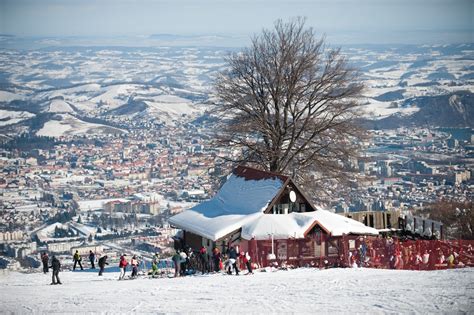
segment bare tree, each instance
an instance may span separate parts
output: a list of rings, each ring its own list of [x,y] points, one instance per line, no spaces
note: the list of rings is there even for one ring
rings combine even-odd
[[[427,215],[430,219],[440,221],[443,223],[446,237],[450,239],[457,239],[474,240],[474,205],[473,201],[461,202],[446,200],[442,200],[427,206],[427,207],[420,211],[420,214]]]
[[[356,71],[348,66],[346,59],[339,50],[326,47],[324,38],[317,38],[312,28],[305,28],[305,19],[299,18],[286,23],[280,20],[276,20],[274,30],[263,30],[261,34],[254,37],[249,48],[237,53],[231,54],[226,60],[228,69],[220,73],[215,85],[217,101],[216,110],[220,118],[219,132],[217,136],[221,145],[241,149],[242,154],[235,162],[255,165],[266,170],[296,175],[299,181],[310,178],[313,183],[322,179],[347,179],[347,172],[343,170],[352,157],[357,157],[359,139],[364,135],[356,124],[358,100],[363,86]]]

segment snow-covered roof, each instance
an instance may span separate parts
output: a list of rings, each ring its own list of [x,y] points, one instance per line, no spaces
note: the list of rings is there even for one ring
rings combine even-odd
[[[350,234],[373,235],[377,235],[379,234],[377,230],[373,228],[367,226],[362,223],[357,221],[329,211],[320,208],[315,212],[315,217],[317,221],[320,225],[323,228],[333,236],[341,236],[344,234]]]
[[[87,211],[91,210],[92,211],[101,210],[103,209],[105,204],[112,201],[116,201],[125,202],[129,201],[128,199],[120,198],[113,198],[109,199],[89,200],[83,200],[78,202],[80,211]]]
[[[274,239],[303,238],[305,233],[311,226],[314,222],[312,215],[306,215],[316,212],[304,213],[296,213],[294,212],[286,215],[280,214],[263,214],[243,226],[241,236],[245,239],[249,240],[253,238],[260,240],[269,239],[273,233]]]
[[[243,226],[241,236],[245,239],[249,240],[253,238],[260,240],[269,239],[273,233],[274,239],[303,238],[310,228],[316,224],[320,226],[333,236],[341,236],[344,234],[378,235],[378,231],[359,222],[331,212],[319,208],[317,211],[302,213],[298,213],[294,212],[289,214],[264,214],[250,221]]]
[[[283,186],[284,182],[278,177],[255,180],[250,180],[244,177],[232,174],[218,192],[211,200],[204,202],[169,219],[169,223],[177,227],[205,237],[212,240],[216,240],[240,228],[246,223],[251,221],[262,214],[272,200],[277,194]]]

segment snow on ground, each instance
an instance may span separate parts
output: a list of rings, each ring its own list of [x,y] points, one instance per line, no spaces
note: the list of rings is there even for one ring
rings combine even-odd
[[[45,123],[42,129],[37,132],[38,137],[39,136],[60,137],[66,135],[76,135],[87,134],[100,133],[104,134],[117,133],[122,133],[127,131],[116,128],[99,124],[85,122],[71,115],[66,113],[67,114],[60,114],[57,116],[61,116],[61,120],[51,120]]]
[[[364,112],[364,116],[368,118],[376,120],[384,118],[398,113],[403,116],[408,116],[413,114],[420,110],[419,108],[414,106],[412,107],[406,107],[400,108],[396,107],[392,107],[391,102],[383,102],[372,99],[368,99],[369,103],[360,107]]]
[[[109,202],[114,201],[127,202],[128,200],[129,199],[119,198],[113,198],[109,199],[90,200],[86,200],[78,201],[80,211],[91,211],[102,210],[105,204]]]
[[[12,273],[0,276],[0,298],[2,306],[1,313],[110,313],[178,313],[249,314],[287,313],[296,314],[369,314],[459,314],[472,313],[474,309],[474,269],[465,269],[434,271],[410,271],[367,269],[335,269],[321,270],[309,268],[302,268],[294,270],[271,272],[257,272],[251,276],[232,276],[217,274],[206,276],[190,276],[182,278],[140,279],[125,281],[117,281],[118,272],[107,272],[100,279],[95,272],[60,272],[60,278],[64,285],[50,286],[51,274],[45,275],[41,273],[28,274]]]
[[[75,112],[74,111],[70,105],[66,102],[63,100],[59,99],[55,99],[51,101],[48,112],[56,113],[73,112]]]
[[[20,100],[24,99],[24,96],[9,92],[5,91],[0,91],[0,102],[10,102],[14,100]]]
[[[12,111],[1,109],[0,110],[0,126],[4,126],[17,123],[35,116],[34,114],[28,112],[22,111]]]
[[[108,107],[109,109],[113,109],[121,106],[127,103],[129,96],[139,88],[135,85],[131,84],[122,84],[118,85],[113,85],[102,88],[105,92],[89,100],[97,104],[101,103]]]

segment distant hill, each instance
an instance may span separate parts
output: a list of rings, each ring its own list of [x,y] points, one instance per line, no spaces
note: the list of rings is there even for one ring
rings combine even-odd
[[[446,127],[474,127],[474,93],[467,91],[460,91],[444,95],[434,96],[425,96],[406,99],[401,106],[417,106],[420,110],[409,116],[401,116],[396,114],[379,120],[369,120],[365,122],[366,126],[371,129],[390,129],[405,126],[423,126]]]

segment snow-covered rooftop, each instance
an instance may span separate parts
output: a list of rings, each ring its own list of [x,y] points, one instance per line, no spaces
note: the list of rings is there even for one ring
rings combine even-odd
[[[362,223],[357,221],[329,211],[320,208],[315,212],[315,218],[320,225],[324,228],[333,236],[341,236],[344,234],[354,234],[373,235],[377,235],[379,234],[377,230],[373,228],[367,226]]]
[[[303,238],[312,226],[318,224],[332,236],[341,236],[344,234],[378,235],[378,231],[359,222],[319,208],[317,211],[302,213],[298,213],[294,212],[286,215],[278,214],[264,214],[245,224],[242,228],[241,237],[249,240],[253,238],[260,240],[269,239],[273,233],[274,239]]]
[[[119,198],[112,198],[110,199],[87,200],[83,200],[78,202],[80,211],[92,211],[101,210],[103,209],[105,204],[109,202],[114,201],[127,202],[128,200],[129,199]]]
[[[261,215],[275,196],[283,186],[284,182],[278,178],[271,178],[256,180],[251,180],[232,174],[214,197],[210,200],[202,203],[188,210],[174,216],[169,220],[170,224],[213,240],[216,240],[238,229],[243,225]]]
[[[275,239],[303,238],[306,231],[310,228],[314,221],[311,215],[306,214],[313,214],[316,212],[304,213],[296,213],[294,212],[286,215],[278,214],[264,214],[248,223],[243,226],[241,234],[242,238],[249,240],[253,238],[260,240],[269,239],[272,234]]]

